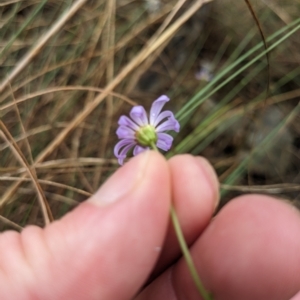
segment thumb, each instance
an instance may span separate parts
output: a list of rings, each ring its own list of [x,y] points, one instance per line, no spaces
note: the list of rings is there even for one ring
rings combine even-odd
[[[0,235],[0,299],[76,299],[131,299],[142,285],[151,271],[158,257],[164,238],[168,222],[168,214],[170,202],[170,181],[167,163],[161,155],[151,151],[147,151],[134,158],[128,163],[117,171],[92,198],[78,207],[59,221],[53,223],[44,229],[33,226],[28,227],[20,234],[13,232],[6,232]]]

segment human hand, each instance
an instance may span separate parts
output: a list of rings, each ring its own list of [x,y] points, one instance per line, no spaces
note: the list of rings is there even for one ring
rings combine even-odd
[[[0,299],[44,299],[87,299],[120,300],[131,299],[139,292],[135,299],[142,300],[159,299],[200,299],[194,286],[183,259],[179,259],[180,251],[175,235],[169,221],[169,212],[171,196],[200,277],[208,290],[213,293],[215,299],[273,299],[289,299],[300,290],[300,213],[288,204],[265,196],[251,195],[241,197],[228,203],[212,221],[212,215],[218,200],[218,184],[212,169],[204,159],[183,155],[174,157],[167,162],[162,156],[152,151],[147,151],[134,158],[114,174],[93,197],[79,206],[60,220],[43,229],[30,225],[19,234],[15,232],[5,232],[0,235]],[[141,288],[149,276],[147,288]]]

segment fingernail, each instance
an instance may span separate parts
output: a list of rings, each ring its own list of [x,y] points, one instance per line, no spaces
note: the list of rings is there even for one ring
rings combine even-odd
[[[202,157],[195,157],[196,162],[204,173],[205,173],[205,178],[207,178],[208,182],[211,187],[213,191],[216,194],[215,199],[214,208],[215,210],[219,203],[219,181],[217,175],[215,171],[211,165],[208,160]]]
[[[115,172],[104,184],[89,200],[89,201],[99,205],[104,206],[115,202],[121,200],[124,196],[132,191],[140,182],[143,178],[144,173],[149,159],[149,155],[150,151],[146,151],[133,158],[127,163]]]

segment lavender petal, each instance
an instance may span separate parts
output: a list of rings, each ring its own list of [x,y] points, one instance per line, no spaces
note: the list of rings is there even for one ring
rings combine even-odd
[[[118,159],[119,164],[122,165],[127,153],[132,147],[136,145],[136,144],[135,140],[131,139],[124,139],[120,141],[119,141],[114,148],[114,154]]]
[[[134,122],[136,122],[139,126],[143,126],[148,125],[148,119],[147,114],[143,106],[135,106],[131,109],[130,114],[130,116]]]
[[[168,130],[172,130],[178,132],[179,132],[180,126],[179,122],[174,118],[171,118],[170,116],[170,118],[163,122],[157,127],[156,128],[156,132],[163,132]]]
[[[150,124],[154,126],[155,126],[156,120],[160,113],[162,108],[165,104],[167,102],[170,100],[166,95],[163,95],[161,96],[153,102],[153,103],[150,110]]]
[[[116,132],[117,135],[119,139],[135,139],[135,131],[130,128],[126,126],[119,126]]]
[[[144,147],[137,145],[136,145],[133,151],[133,155],[135,156],[147,150],[148,149],[149,149],[148,147]]]
[[[173,140],[173,137],[168,134],[164,133],[159,133],[157,134],[158,138],[157,143],[156,142],[157,147],[165,151],[167,151],[171,148]]]
[[[155,127],[157,127],[161,121],[162,122],[165,119],[171,119],[176,120],[175,116],[174,116],[173,112],[169,111],[163,111],[163,112],[159,114],[159,115],[155,121],[156,122],[152,125]],[[178,125],[174,126],[174,130],[177,132],[179,131],[180,127],[178,121],[176,124]]]
[[[137,130],[139,129],[139,126],[132,121],[131,119],[124,115],[122,115],[119,119],[118,124],[121,126],[126,126],[136,131]]]

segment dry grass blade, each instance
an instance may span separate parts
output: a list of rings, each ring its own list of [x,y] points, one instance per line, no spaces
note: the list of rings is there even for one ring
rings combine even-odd
[[[64,184],[47,180],[38,179],[38,182],[42,184],[46,184],[46,185],[58,187],[63,188],[67,190],[73,191],[77,193],[85,196],[90,197],[92,194],[83,190],[77,188]],[[27,182],[32,180],[28,178],[24,178],[9,176],[0,176],[0,181],[20,181]]]
[[[54,169],[62,169],[78,167],[91,166],[95,166],[108,164],[116,166],[119,166],[118,161],[117,159],[108,159],[92,157],[77,157],[76,160],[72,158],[63,159],[51,160],[48,161],[35,164],[35,169],[43,170]],[[13,172],[22,173],[26,171],[26,168],[8,167],[6,168],[0,168],[0,172]]]
[[[288,24],[293,21],[292,20],[290,16],[284,10],[284,9],[275,3],[274,2],[273,0],[262,0],[263,4],[264,3],[274,11],[277,15],[284,23]]]
[[[5,224],[17,230],[18,231],[22,231],[23,227],[22,227],[6,218],[0,215],[0,221],[1,221]]]
[[[223,189],[233,191],[238,191],[248,193],[261,193],[266,192],[264,193],[276,194],[288,192],[300,191],[300,184],[295,184],[284,183],[280,184],[264,185],[260,186],[256,185],[248,186],[238,186],[222,184],[219,186]]]
[[[114,73],[114,60],[115,28],[115,23],[116,5],[115,0],[109,0],[107,3],[107,13],[108,17],[105,29],[105,33],[103,37],[104,41],[104,47],[103,52],[106,53],[105,62],[107,66],[106,73],[106,83],[113,81]],[[108,141],[111,127],[114,109],[113,106],[113,98],[111,94],[108,94],[106,104],[105,125],[103,129],[103,135],[101,143],[102,147],[100,147],[97,156],[103,157],[106,151]],[[99,185],[100,180],[102,175],[102,170],[101,165],[95,172],[93,182],[93,187],[95,191]]]
[[[131,41],[135,37],[137,36],[147,28],[158,21],[160,19],[167,14],[173,9],[175,9],[170,5],[165,5],[165,7],[163,7],[161,11],[160,11],[156,14],[145,21],[141,26],[135,27],[127,34],[120,39],[114,47],[116,52],[117,51],[118,51]]]
[[[63,86],[61,87],[50,88],[43,90],[28,94],[20,99],[16,99],[13,103],[10,103],[0,106],[0,111],[13,107],[15,105],[28,100],[39,96],[51,93],[62,91],[77,91],[75,90],[82,91],[89,91],[102,93],[104,90],[100,88],[95,87],[83,86]],[[133,106],[138,104],[136,102],[125,96],[118,93],[112,92],[109,94],[114,96]]]
[[[10,0],[12,1],[7,1],[3,3],[0,3],[0,7],[2,7],[12,4],[17,3],[22,1],[26,1],[24,0]]]
[[[154,39],[156,39],[165,29],[170,23],[176,14],[184,4],[187,1],[185,0],[179,0],[172,10],[171,12],[164,21],[163,23],[155,34],[153,38]]]
[[[2,129],[0,132],[1,137],[9,144],[11,149],[16,157],[23,166],[27,169],[28,173],[31,178],[34,185],[36,189],[42,212],[44,219],[46,225],[53,221],[53,217],[49,206],[42,189],[36,177],[35,172],[34,173],[25,158],[18,146],[2,121],[0,121],[0,126]],[[1,202],[0,205],[1,207]]]
[[[33,160],[31,148],[27,137],[26,131],[23,124],[20,113],[18,106],[16,102],[16,100],[12,91],[11,85],[9,85],[12,93],[12,96],[15,109],[20,125],[22,132],[25,137],[25,142],[29,156],[30,160],[30,163],[33,164]],[[34,172],[35,172],[34,168],[33,171]]]
[[[165,42],[161,47],[145,60],[142,66],[137,71],[136,69],[136,74],[132,75],[131,79],[129,82],[125,91],[126,94],[130,93],[144,72],[152,65],[155,60],[161,53],[167,44],[171,37],[169,39],[165,41]],[[187,0],[179,0],[162,24],[156,32],[148,42],[148,44],[150,44],[154,42],[161,34],[167,27],[175,16],[176,14],[184,4]]]
[[[23,58],[16,66],[2,83],[1,82],[0,88],[0,92],[2,92],[7,85],[14,80],[14,79],[28,64],[39,52],[52,36],[57,33],[68,20],[82,7],[87,0],[77,0],[73,5],[49,30],[49,31],[38,40],[35,45]]]
[[[244,0],[247,5],[250,12],[256,24],[260,34],[263,41],[266,52],[267,66],[267,85],[265,101],[266,101],[269,96],[270,90],[271,77],[270,70],[270,61],[268,49],[266,40],[259,20],[257,17],[255,12],[249,0]]]

